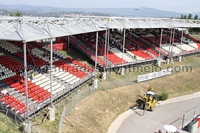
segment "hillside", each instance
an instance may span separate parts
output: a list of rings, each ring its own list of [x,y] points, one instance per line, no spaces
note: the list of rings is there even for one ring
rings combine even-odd
[[[188,13],[181,12],[177,12],[161,10],[153,8],[142,7],[134,8],[63,8],[44,6],[37,6],[22,4],[24,5],[4,5],[0,4],[0,10],[2,15],[8,15],[10,11],[11,12],[21,11],[24,15],[35,16],[50,16],[59,17],[67,15],[84,15],[111,16],[120,16],[139,17],[160,17],[169,18],[173,17],[176,18],[181,16],[181,14],[189,15],[188,14]],[[199,16],[200,16],[200,12],[191,13],[193,14],[193,16],[197,14]]]
[[[93,133],[99,133],[106,132],[112,122],[116,119],[118,115],[129,109],[130,106],[134,105],[139,95],[143,95],[145,90],[152,84],[158,94],[165,92],[169,93],[170,98],[182,95],[191,94],[191,93],[200,91],[200,81],[199,83],[200,77],[200,67],[199,69],[200,61],[200,57],[193,56],[191,57],[184,58],[182,63],[176,62],[172,64],[173,66],[192,65],[192,72],[179,72],[172,75],[144,82],[114,89],[104,91],[100,91],[96,92],[91,95],[80,101],[77,105],[66,118],[74,127],[70,126],[67,124],[63,124],[63,133],[67,130],[70,133],[80,133],[84,132]],[[115,80],[118,82],[118,79]]]

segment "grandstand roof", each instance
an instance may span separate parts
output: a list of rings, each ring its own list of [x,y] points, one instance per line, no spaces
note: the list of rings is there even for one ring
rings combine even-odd
[[[196,27],[200,27],[200,21],[192,20],[175,19],[165,18],[138,18],[118,17],[99,17],[95,16],[91,17],[68,18],[49,18],[27,17],[0,17],[0,40],[24,41],[27,42],[49,38],[58,37],[86,33],[108,29],[120,29],[127,28],[125,29],[146,28],[181,28]]]

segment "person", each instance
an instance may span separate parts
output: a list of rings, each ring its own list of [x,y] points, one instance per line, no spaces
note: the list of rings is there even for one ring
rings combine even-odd
[[[23,70],[21,68],[19,72],[20,74],[21,76],[23,74]]]
[[[34,77],[34,73],[32,73],[31,75],[31,79],[32,81]]]
[[[148,91],[153,91],[153,87],[151,85],[148,89]]]
[[[5,89],[4,88],[1,92],[2,96],[7,96],[5,95],[9,96],[9,94],[7,90]]]
[[[158,133],[162,133],[161,130],[158,130]]]
[[[48,73],[48,66],[46,64],[45,69],[45,73]]]

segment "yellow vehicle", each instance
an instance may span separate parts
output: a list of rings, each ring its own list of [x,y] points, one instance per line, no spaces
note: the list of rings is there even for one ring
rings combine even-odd
[[[157,96],[155,92],[151,91],[147,91],[147,92],[143,98],[143,103],[142,107],[143,109],[153,111],[155,108],[155,106],[157,102]]]

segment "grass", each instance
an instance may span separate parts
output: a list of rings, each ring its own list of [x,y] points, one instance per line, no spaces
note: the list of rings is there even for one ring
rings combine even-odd
[[[19,131],[20,126],[16,125],[10,118],[5,116],[4,114],[0,113],[0,133],[18,133]]]
[[[198,39],[200,39],[200,35],[199,34],[196,34],[192,35],[192,36]]]

